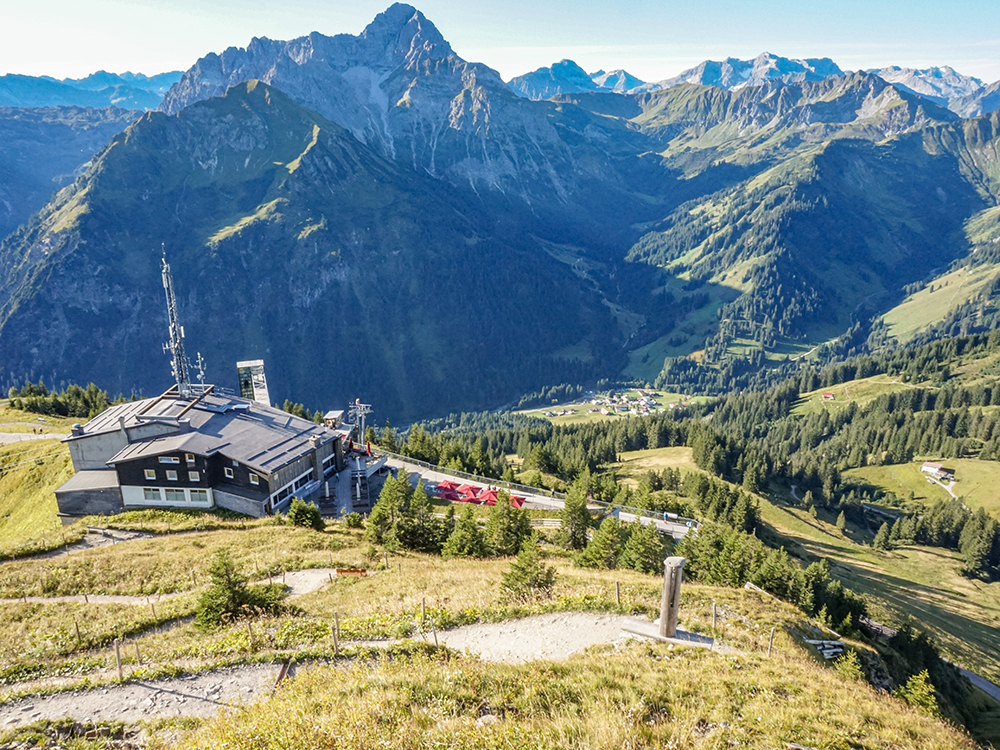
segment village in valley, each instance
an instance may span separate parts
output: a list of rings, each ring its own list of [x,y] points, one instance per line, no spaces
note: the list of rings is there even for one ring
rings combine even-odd
[[[637,388],[629,390],[588,391],[583,398],[562,404],[524,410],[522,414],[543,417],[555,423],[570,423],[592,421],[616,417],[646,416],[660,412],[670,412],[693,405],[705,403],[709,397],[663,392],[652,389]]]

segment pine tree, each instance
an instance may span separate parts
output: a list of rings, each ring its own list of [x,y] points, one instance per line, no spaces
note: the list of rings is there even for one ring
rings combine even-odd
[[[485,540],[490,553],[495,556],[511,556],[519,553],[525,540],[532,534],[527,512],[511,506],[509,493],[505,490],[501,490],[496,503],[490,510],[486,525]]]
[[[911,705],[928,714],[935,717],[941,716],[933,684],[930,680],[928,670],[925,669],[919,673],[911,676],[906,683],[895,691],[895,695]]]
[[[445,542],[442,548],[442,556],[446,558],[459,557],[484,557],[488,554],[483,535],[476,521],[472,506],[465,506],[458,518],[454,530]]]
[[[654,524],[638,524],[633,527],[632,532],[624,546],[621,556],[618,562],[618,567],[632,569],[651,574],[661,574],[663,570],[663,562],[666,556],[666,548],[662,535]]]
[[[590,528],[592,520],[590,512],[587,508],[587,481],[581,476],[576,479],[571,486],[564,503],[560,516],[562,524],[561,533],[564,545],[568,550],[581,550],[587,546],[587,533]]]
[[[402,544],[409,549],[424,552],[439,552],[444,541],[443,531],[441,522],[434,516],[433,509],[426,493],[421,478],[410,500],[408,510],[403,514],[399,524],[398,536]]]
[[[509,571],[502,575],[501,590],[510,598],[516,601],[529,601],[537,597],[550,597],[555,581],[555,569],[543,563],[537,533],[532,533],[524,542],[519,553],[512,563]]]
[[[842,531],[846,531],[846,516],[844,511],[840,511],[835,522],[836,528]]]
[[[575,561],[580,567],[612,569],[616,567],[624,546],[626,531],[616,518],[608,516],[603,522],[585,549],[576,556]]]
[[[877,549],[884,550],[889,550],[891,546],[889,536],[890,538],[890,530],[888,522],[884,522],[879,529],[873,541],[872,546]]]
[[[395,433],[389,420],[387,419],[381,434],[379,438],[378,443],[381,447],[387,451],[394,452],[398,452],[398,447]]]

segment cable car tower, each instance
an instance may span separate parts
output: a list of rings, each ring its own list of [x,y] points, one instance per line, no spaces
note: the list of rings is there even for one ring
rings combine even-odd
[[[372,413],[372,407],[368,404],[361,404],[360,399],[356,399],[354,403],[349,406],[349,416],[354,418],[355,425],[358,426],[359,431],[358,436],[358,441],[360,445],[364,445],[365,439],[365,415]]]

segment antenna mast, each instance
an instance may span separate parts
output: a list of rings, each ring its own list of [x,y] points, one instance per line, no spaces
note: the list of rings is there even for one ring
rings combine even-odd
[[[166,297],[167,305],[170,341],[164,345],[164,352],[169,351],[172,358],[171,367],[180,395],[186,397],[191,394],[191,386],[189,380],[188,367],[183,345],[184,333],[183,327],[180,325],[170,266],[166,261],[164,249],[162,260],[162,279]]]

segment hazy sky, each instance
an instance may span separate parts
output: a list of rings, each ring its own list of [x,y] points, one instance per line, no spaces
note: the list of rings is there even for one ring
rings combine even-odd
[[[1000,0],[826,0],[822,2],[730,0],[630,0],[614,2],[587,0],[477,0],[424,0],[415,4],[440,30],[461,57],[494,66],[505,79],[564,58],[574,59],[587,70],[623,68],[645,80],[658,81],[706,59],[747,58],[766,51],[789,57],[830,57],[846,70],[894,64],[913,67],[947,65],[990,82],[1000,79]],[[374,16],[390,4],[387,0],[42,0],[0,0],[0,72],[77,78],[99,69],[151,73],[188,68],[199,56],[231,46],[244,46],[255,35],[285,40],[316,31],[327,34],[360,32]]]

